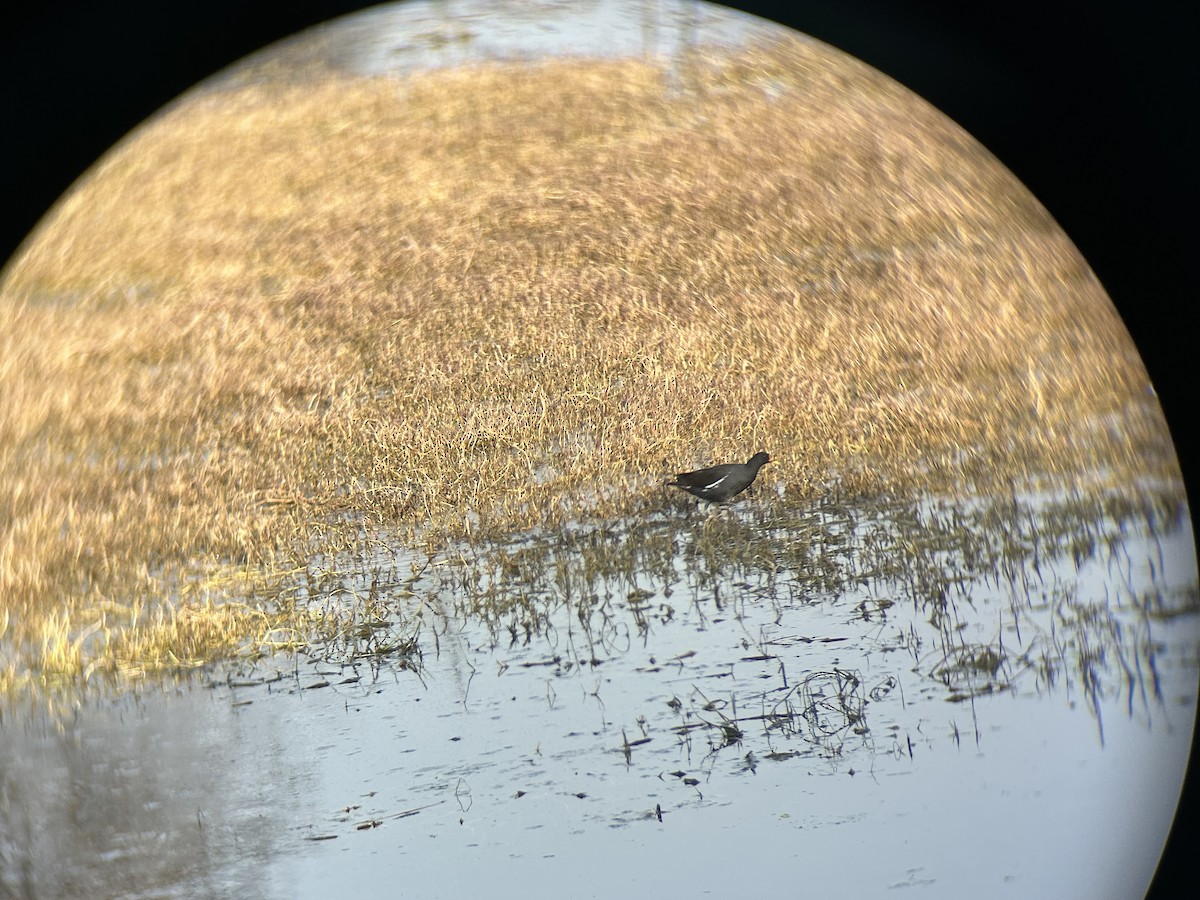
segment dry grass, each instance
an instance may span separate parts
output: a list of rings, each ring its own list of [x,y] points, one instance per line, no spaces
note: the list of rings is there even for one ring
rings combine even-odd
[[[851,62],[800,43],[785,43],[695,68],[682,92],[647,63],[565,61],[436,72],[408,79],[253,85],[194,94],[130,137],[53,212],[0,281],[0,589],[4,601],[1,682],[88,671],[98,658],[142,668],[224,652],[277,625],[231,602],[261,595],[315,551],[352,546],[379,524],[428,543],[630,512],[651,495],[664,472],[768,449],[777,461],[765,480],[786,486],[784,501],[812,497],[834,480],[848,493],[981,490],[1008,483],[1179,480],[1171,443],[1137,353],[1092,272],[1042,209],[978,146],[918,100]],[[224,568],[240,573],[233,585],[189,606],[179,587]],[[112,609],[179,609],[151,622],[127,612],[102,646],[80,635],[112,632]],[[219,619],[211,634],[192,626],[193,607]]]

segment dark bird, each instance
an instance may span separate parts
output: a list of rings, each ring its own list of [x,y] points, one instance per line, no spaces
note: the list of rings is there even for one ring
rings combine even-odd
[[[727,502],[750,486],[756,478],[762,466],[771,461],[767,452],[758,452],[745,464],[737,463],[723,464],[691,472],[677,474],[674,481],[666,482],[670,486],[677,487],[703,500],[718,503]]]

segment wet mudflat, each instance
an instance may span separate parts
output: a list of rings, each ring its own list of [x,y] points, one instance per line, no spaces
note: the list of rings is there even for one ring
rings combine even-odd
[[[419,897],[459,896],[484,884],[493,896],[620,896],[634,890],[764,896],[804,889],[877,897],[906,886],[934,896],[1138,895],[1151,878],[1179,792],[1195,716],[1198,645],[1194,544],[1186,515],[1154,506],[1040,497],[994,504],[919,503],[850,509],[827,505],[779,517],[749,503],[708,516],[669,507],[615,525],[420,558],[382,551],[318,564],[297,581],[293,601],[348,618],[344,638],[306,656],[277,655],[168,685],[85,702],[64,722],[7,711],[3,731],[2,889],[6,896],[340,896],[394,884]]]

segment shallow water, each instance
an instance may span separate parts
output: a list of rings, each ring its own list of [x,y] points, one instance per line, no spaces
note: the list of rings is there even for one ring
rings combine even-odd
[[[747,506],[712,518],[656,516],[638,526],[585,535],[588,552],[535,554],[556,542],[529,540],[467,563],[432,568],[410,589],[376,596],[381,608],[421,620],[421,658],[392,655],[347,665],[290,656],[81,706],[62,727],[36,716],[5,715],[0,751],[0,896],[329,897],[395,885],[414,896],[451,897],[482,888],[497,897],[727,894],[755,896],[804,890],[866,897],[909,886],[933,896],[1137,896],[1149,883],[1177,802],[1194,722],[1200,637],[1193,538],[1188,523],[1075,522],[1071,541],[1045,524],[996,539],[1036,506],[996,520],[986,547],[1038,544],[1074,550],[971,567],[961,546],[978,548],[977,510],[940,506],[811,512],[782,526]],[[770,536],[774,548],[821,546],[842,580],[769,562],[725,541],[751,532]],[[957,555],[934,539],[890,573],[872,572],[886,547],[904,546],[915,520],[928,536],[957,521]],[[465,612],[473,597],[498,585],[524,598],[510,615],[488,619]],[[670,535],[669,570],[636,553],[597,576],[597,548],[641,550]],[[517,555],[529,568],[505,576],[490,564]],[[713,570],[710,552],[744,559]],[[924,595],[940,590],[954,596],[941,606]],[[932,558],[946,577],[936,584],[928,576]]]

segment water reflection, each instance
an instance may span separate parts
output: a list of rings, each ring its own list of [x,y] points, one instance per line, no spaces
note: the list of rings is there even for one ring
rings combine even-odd
[[[704,517],[678,506],[649,506],[634,520],[416,559],[406,552],[313,562],[292,600],[357,623],[313,658],[276,657],[208,676],[207,688],[146,689],[123,699],[87,703],[65,724],[7,715],[3,741],[2,890],[14,896],[328,896],[369,889],[400,862],[409,888],[422,896],[451,896],[488,877],[498,896],[528,896],[533,862],[539,885],[580,878],[602,897],[645,886],[661,891],[744,890],[749,872],[803,865],[809,886],[864,896],[907,884],[932,894],[1139,893],[1149,880],[1178,795],[1196,705],[1197,570],[1187,516],[1167,498],[1147,494],[1135,503],[1113,496],[819,506],[781,511],[751,503]],[[738,864],[722,872],[665,865],[664,858],[718,859],[735,849]],[[1136,821],[1144,844],[1131,848],[1111,822],[1116,814]]]
[[[1167,553],[1163,535],[1182,532],[1186,511],[1169,495],[1146,494],[1135,500],[1115,494],[965,502],[916,502],[861,508],[827,503],[809,510],[715,514],[680,525],[675,516],[653,512],[637,523],[521,540],[459,556],[460,577],[440,577],[441,592],[455,597],[454,612],[487,620],[495,646],[550,631],[551,607],[562,604],[572,612],[584,646],[573,640],[566,658],[577,665],[597,665],[616,649],[638,641],[648,647],[656,632],[686,606],[704,618],[706,607],[745,621],[747,603],[769,606],[781,622],[785,611],[818,603],[852,608],[860,642],[868,637],[880,652],[909,655],[913,670],[942,685],[951,703],[1006,690],[1080,692],[1094,713],[1103,740],[1102,695],[1123,695],[1129,715],[1162,703],[1154,625],[1195,611],[1194,562],[1187,539]],[[771,629],[750,638],[762,661],[779,659],[766,643],[784,641]]]
[[[287,740],[287,724],[269,720],[268,727],[250,726],[205,692],[190,693],[185,686],[178,690],[142,692],[81,708],[73,721],[66,723],[6,719],[2,741],[5,764],[0,784],[0,897],[256,896],[257,870],[276,852],[280,823],[276,799],[304,793],[305,771],[281,769],[281,744]],[[245,747],[253,747],[253,764],[245,757]]]

